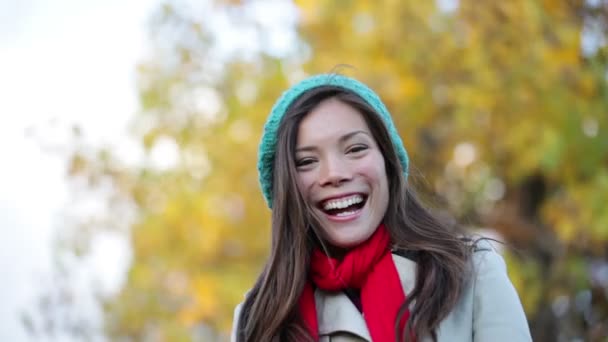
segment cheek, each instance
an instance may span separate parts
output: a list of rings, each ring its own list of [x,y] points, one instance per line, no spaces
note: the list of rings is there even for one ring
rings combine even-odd
[[[380,185],[384,185],[388,183],[387,180],[387,176],[386,171],[384,165],[384,161],[382,157],[378,157],[370,160],[370,162],[364,165],[360,168],[361,173],[365,174],[367,178],[372,179],[376,183]]]
[[[366,173],[368,178],[371,182],[375,188],[375,192],[378,200],[379,200],[378,204],[382,206],[386,206],[389,200],[390,192],[388,184],[388,179],[384,165],[383,160],[379,160],[376,165],[371,166],[367,168]]]
[[[297,180],[298,188],[300,192],[303,196],[304,198],[308,198],[311,186],[314,180],[312,175],[310,174],[313,172],[309,172],[305,173],[299,173],[297,176]]]
[[[378,169],[374,170],[374,182],[377,188],[378,193],[381,195],[383,200],[385,199],[388,200],[389,192],[388,182],[386,174],[384,170],[385,169]]]

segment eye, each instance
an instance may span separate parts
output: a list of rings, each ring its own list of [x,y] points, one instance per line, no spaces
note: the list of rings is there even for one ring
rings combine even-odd
[[[303,168],[310,165],[315,162],[315,159],[313,158],[307,157],[309,158],[305,158],[297,159],[295,163],[297,168]]]
[[[363,144],[358,144],[350,147],[347,151],[347,153],[353,153],[355,154],[364,151],[368,149],[368,146]]]

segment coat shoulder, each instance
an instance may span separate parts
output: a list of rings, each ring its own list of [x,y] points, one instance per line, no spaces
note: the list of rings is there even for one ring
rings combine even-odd
[[[475,244],[472,257],[473,267],[472,281],[473,303],[473,327],[474,341],[483,341],[487,340],[500,341],[531,341],[530,331],[520,298],[508,275],[507,266],[503,258],[489,240],[478,240]]]
[[[233,320],[231,332],[230,337],[230,341],[232,342],[236,342],[237,340],[237,335],[239,324],[240,317],[243,305],[250,291],[247,291],[244,296],[244,300],[235,307],[233,315]]]

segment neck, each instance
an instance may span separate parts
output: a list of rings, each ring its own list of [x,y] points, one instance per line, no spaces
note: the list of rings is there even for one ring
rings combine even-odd
[[[327,243],[325,243],[326,249],[327,247],[328,256],[335,259],[340,260],[342,260],[346,254],[350,251],[350,248],[346,248],[338,247],[334,245]]]

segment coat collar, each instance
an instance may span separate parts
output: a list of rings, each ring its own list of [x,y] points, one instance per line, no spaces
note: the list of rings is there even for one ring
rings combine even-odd
[[[315,299],[317,310],[319,336],[330,335],[339,332],[348,332],[366,340],[367,341],[372,341],[364,319],[362,315],[348,297],[342,292],[330,292],[318,289],[315,292]]]
[[[318,323],[319,332],[320,336],[327,335],[331,335],[338,332],[347,332],[358,336],[368,341],[372,341],[363,316],[344,292],[340,291],[336,292],[331,292],[315,289],[315,302],[317,310]],[[407,295],[413,290],[416,280],[416,263],[409,259],[393,254],[393,260],[399,276],[404,291]]]

